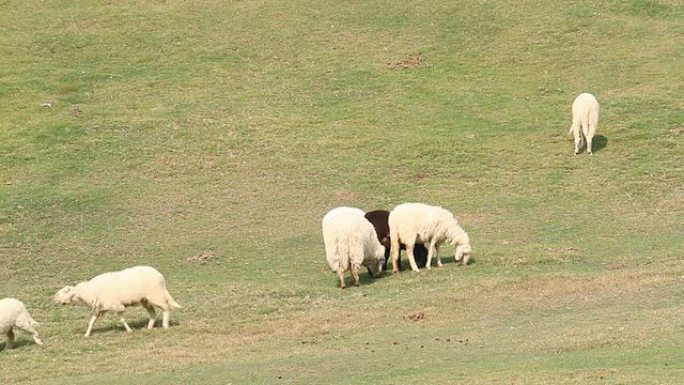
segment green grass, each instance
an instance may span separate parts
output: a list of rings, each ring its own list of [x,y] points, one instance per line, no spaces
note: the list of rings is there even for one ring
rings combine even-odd
[[[47,344],[40,348],[23,334],[16,349],[0,351],[0,384],[357,384],[678,384],[684,373],[683,355],[684,203],[683,180],[684,8],[680,1],[443,1],[309,2],[276,1],[114,2],[4,1],[0,35],[0,296],[21,298],[40,325]],[[444,268],[372,280],[363,275],[361,287],[342,291],[325,262],[319,222],[327,210],[340,205],[386,210],[407,200],[438,204],[453,210],[472,239],[475,263],[465,268],[448,263]],[[114,316],[99,320],[90,339],[83,339],[89,311],[51,304],[51,296],[62,286],[134,264],[152,264],[166,275],[171,293],[184,308],[172,314],[172,329],[144,331],[145,312],[134,308],[127,313],[135,332],[127,336]],[[595,156],[574,155],[568,131],[572,98],[584,90],[595,94],[602,105]],[[204,265],[187,260],[203,252],[213,257]],[[423,62],[413,66],[407,59],[420,53]]]

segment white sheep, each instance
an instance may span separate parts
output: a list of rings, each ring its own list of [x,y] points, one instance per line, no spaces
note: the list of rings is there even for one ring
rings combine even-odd
[[[105,273],[97,276],[88,281],[82,282],[74,286],[67,286],[58,291],[54,297],[54,302],[65,304],[75,303],[89,306],[92,310],[92,315],[84,337],[88,337],[96,320],[106,312],[115,312],[119,317],[127,332],[133,332],[122,315],[126,307],[140,305],[148,311],[149,315],[148,329],[154,328],[156,314],[155,306],[161,308],[163,312],[163,319],[162,324],[164,329],[168,328],[169,324],[170,309],[182,307],[176,303],[167,290],[163,275],[153,268],[148,266],[137,266],[119,271]]]
[[[344,275],[347,270],[351,270],[352,285],[359,286],[359,269],[361,265],[367,266],[371,277],[382,271],[385,249],[378,240],[374,227],[364,216],[364,212],[360,209],[348,207],[338,207],[328,212],[321,221],[327,261],[331,269],[339,275],[342,289],[346,288]]]
[[[3,334],[7,335],[8,339],[5,348],[10,349],[14,342],[15,335],[13,330],[15,327],[25,331],[31,333],[36,344],[42,345],[43,343],[34,327],[39,325],[36,321],[32,319],[25,306],[22,302],[14,298],[5,298],[0,301],[0,335]]]
[[[599,116],[599,104],[596,98],[591,93],[582,93],[576,97],[572,105],[572,126],[567,134],[574,134],[575,148],[575,156],[579,153],[582,142],[582,137],[586,138],[587,153],[592,154],[592,140],[596,132]]]
[[[391,247],[391,256],[393,264],[393,273],[399,273],[398,264],[401,243],[405,244],[409,260],[412,270],[419,271],[414,257],[413,250],[416,243],[422,243],[428,245],[428,253],[426,265],[427,269],[431,268],[432,257],[436,254],[438,266],[442,266],[438,248],[443,242],[448,241],[455,249],[455,261],[461,261],[463,265],[467,265],[471,251],[470,241],[468,235],[459,225],[457,220],[451,212],[443,208],[419,203],[403,203],[395,207],[390,213],[388,221],[390,231]]]

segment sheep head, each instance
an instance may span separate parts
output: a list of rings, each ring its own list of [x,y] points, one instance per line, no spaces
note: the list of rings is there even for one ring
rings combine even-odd
[[[366,264],[369,274],[373,277],[377,276],[382,270],[385,263],[385,246],[380,245],[368,263]]]
[[[61,289],[54,295],[53,300],[56,303],[60,303],[64,305],[72,303],[74,299],[75,291],[73,286],[66,286]]]
[[[461,262],[464,266],[467,265],[471,255],[471,247],[468,243],[467,245],[460,245],[456,246],[455,253],[455,261],[461,261]]]
[[[465,266],[468,262],[470,258],[472,250],[471,248],[468,234],[459,226],[455,225],[451,232],[451,245],[455,247],[455,261],[460,261]]]

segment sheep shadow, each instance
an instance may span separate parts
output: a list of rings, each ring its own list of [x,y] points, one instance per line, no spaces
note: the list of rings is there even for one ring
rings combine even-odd
[[[391,266],[387,269],[375,276],[371,276],[367,269],[359,271],[359,286],[363,286],[375,284],[377,281],[393,276]],[[453,264],[459,267],[463,267],[460,261],[456,262],[455,258],[452,254],[451,256],[443,256],[441,259],[445,268]],[[411,268],[407,259],[403,264],[402,273],[411,273]],[[345,282],[347,289],[355,287],[351,283],[351,279],[348,273],[345,277]],[[471,265],[477,263],[475,258],[472,254],[467,265]],[[433,258],[432,264],[432,268],[437,269],[436,258]],[[420,265],[419,270],[426,270],[425,266]],[[335,281],[339,287],[339,278],[336,276]]]
[[[93,334],[98,333],[103,333],[113,331],[118,331],[125,332],[125,329],[123,325],[117,317],[113,317],[107,321],[107,317],[103,316],[98,322],[104,321],[109,323],[100,327],[94,326],[92,332]],[[147,330],[148,318],[138,319],[131,321],[127,319],[126,321],[133,331],[134,332],[141,330]],[[161,324],[162,322],[161,318],[157,318],[155,324],[154,329],[162,328]],[[179,324],[171,319],[169,322],[169,327],[177,326]]]
[[[29,345],[38,345],[31,339],[29,334],[28,338],[17,337],[14,341],[13,346],[8,350],[15,350],[22,347]],[[0,352],[7,350],[7,343],[6,341],[2,343],[0,345]],[[43,336],[40,337],[44,340]]]
[[[365,268],[359,271],[359,287],[369,285],[375,284],[377,280],[384,278],[387,275],[384,271],[373,277]],[[348,272],[345,275],[345,281],[346,289],[357,287],[357,286],[352,285],[352,281],[351,277]],[[335,275],[335,281],[338,288],[340,284],[339,276]]]
[[[440,258],[443,264],[441,268],[437,266],[436,258],[433,258],[432,263],[431,269],[438,269],[447,268],[453,265],[457,267],[464,267],[459,259],[457,262],[452,254],[451,256],[444,256]],[[412,273],[412,271],[408,261],[405,261],[404,267],[401,271],[401,273]],[[389,269],[382,272],[381,278],[389,277],[393,275],[391,268],[391,267],[387,268]],[[468,266],[472,265],[476,263],[476,259],[471,254],[471,256],[468,262]],[[422,265],[419,265],[419,271],[428,270],[426,266]]]
[[[359,277],[359,285],[370,285],[375,284],[378,280],[382,279],[386,276],[385,271],[381,272],[374,276],[371,275],[367,270],[364,272],[360,272]],[[353,287],[350,285],[348,285],[348,287]]]
[[[602,135],[595,135],[592,140],[592,151],[594,152],[598,152],[602,150],[607,147],[608,142],[608,138],[606,136]]]
[[[442,256],[441,258],[443,265],[443,267],[447,267],[453,265],[455,265],[459,267],[466,267],[462,265],[462,264],[461,260],[456,261],[454,254],[449,256]],[[476,258],[472,255],[471,255],[468,261],[468,266],[472,265],[476,263],[477,263]],[[433,258],[432,263],[432,267],[433,269],[438,268],[436,262],[436,258]],[[423,268],[420,269],[423,270]]]

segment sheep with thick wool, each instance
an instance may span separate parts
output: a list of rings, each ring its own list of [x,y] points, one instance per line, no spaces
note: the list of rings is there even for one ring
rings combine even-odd
[[[322,220],[322,229],[327,261],[331,269],[338,274],[342,290],[346,287],[345,282],[345,271],[351,270],[352,285],[359,286],[359,269],[361,265],[367,266],[370,275],[374,276],[381,272],[384,261],[385,248],[379,242],[373,226],[364,216],[364,212],[360,209],[348,207],[339,207],[329,211]]]
[[[592,140],[596,132],[599,118],[599,104],[596,98],[591,93],[582,93],[576,97],[572,105],[572,124],[568,134],[574,134],[575,149],[574,154],[577,155],[580,151],[583,136],[586,139],[587,153],[592,155]]]
[[[383,265],[383,270],[386,270],[388,262],[390,258],[391,243],[389,235],[389,229],[388,220],[390,212],[385,210],[373,210],[375,211],[366,212],[364,216],[374,227],[379,241],[385,248],[385,261]],[[416,262],[419,268],[425,267],[427,259],[428,250],[423,244],[417,243],[415,246],[413,251]],[[401,250],[405,250],[405,244],[400,244]],[[402,270],[401,258],[399,260],[399,269]]]
[[[42,345],[43,343],[34,327],[39,325],[30,315],[22,302],[14,298],[5,298],[0,300],[0,335],[5,334],[8,338],[5,346],[6,350],[12,348],[15,339],[14,328],[20,329],[32,334],[35,344]]]
[[[420,203],[404,203],[396,206],[390,213],[388,220],[391,243],[391,254],[393,266],[393,273],[399,273],[398,264],[401,243],[405,244],[408,257],[412,270],[419,271],[414,255],[414,248],[417,243],[429,244],[426,265],[427,269],[431,268],[432,257],[436,255],[437,259],[437,265],[441,267],[442,263],[439,254],[439,246],[447,240],[455,249],[455,261],[461,261],[463,265],[467,265],[471,252],[469,236],[459,225],[457,220],[451,212],[441,207],[428,205]]]
[[[85,305],[91,308],[92,314],[85,336],[89,336],[97,319],[106,312],[112,312],[118,315],[127,332],[133,332],[122,315],[127,307],[140,305],[148,311],[149,315],[148,329],[153,329],[156,317],[155,306],[163,310],[162,324],[164,329],[168,329],[170,312],[171,308],[180,308],[166,289],[165,277],[151,266],[137,266],[118,271],[105,273],[73,286],[67,286],[58,291],[53,298],[56,303],[69,304],[73,303]]]

